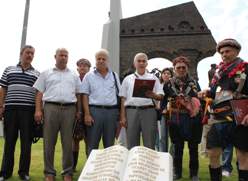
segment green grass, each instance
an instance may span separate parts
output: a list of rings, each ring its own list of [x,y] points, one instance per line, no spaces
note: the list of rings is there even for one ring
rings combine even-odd
[[[37,142],[38,143],[32,145],[31,165],[30,168],[30,176],[32,181],[40,181],[44,180],[43,169],[44,169],[43,158],[43,145],[42,138],[41,140]],[[55,165],[55,168],[57,171],[56,181],[58,181],[63,180],[60,174],[62,170],[62,156],[60,139],[58,139],[55,152],[55,157],[54,161]],[[74,173],[74,180],[76,181],[80,174],[80,173],[83,168],[86,159],[85,158],[85,151],[83,141],[81,141],[80,144],[80,153],[77,168],[77,172]],[[19,139],[17,142],[15,154],[15,163],[13,175],[8,181],[18,181],[20,180],[18,176],[19,159],[20,151],[20,144]],[[0,137],[0,161],[2,161],[3,148],[4,144],[4,139]]]
[[[32,146],[32,158],[31,163],[30,174],[31,180],[36,181],[41,181],[44,179],[43,170],[43,143],[41,139],[40,141]],[[61,166],[62,164],[61,159],[62,161],[61,148],[60,139],[58,139],[55,156],[55,167],[57,171],[57,175],[56,180],[59,181],[63,179],[60,175],[62,169]],[[200,157],[200,163],[199,176],[201,180],[202,181],[209,181],[208,163],[208,159],[206,158]],[[77,168],[78,171],[74,174],[74,179],[72,180],[76,181],[79,176],[81,171],[83,168],[85,161],[85,151],[84,144],[81,140],[80,145],[80,153]],[[19,162],[20,146],[19,141],[18,140],[16,147],[15,158],[15,166],[13,176],[7,181],[19,181],[18,174],[17,174]],[[188,150],[186,145],[185,148],[184,153],[183,174],[183,178],[179,181],[186,181],[190,180],[189,178],[188,155]],[[227,179],[228,178],[223,178],[223,181],[236,181],[237,179],[237,174],[235,161],[236,159],[235,155],[233,161],[234,170],[231,177]],[[4,141],[3,138],[0,138],[0,162],[2,159]]]

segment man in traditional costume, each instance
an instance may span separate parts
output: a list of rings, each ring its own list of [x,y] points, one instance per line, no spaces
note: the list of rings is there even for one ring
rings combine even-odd
[[[224,149],[229,143],[233,143],[236,148],[238,164],[239,166],[238,171],[239,177],[239,181],[248,181],[248,140],[247,142],[248,134],[248,115],[246,115],[242,121],[238,122],[234,117],[233,111],[231,107],[231,101],[234,99],[248,99],[248,79],[247,81],[248,66],[238,55],[241,49],[241,45],[234,39],[225,39],[218,43],[216,48],[217,52],[221,54],[222,62],[219,64],[211,83],[210,90],[199,93],[199,97],[211,97],[213,101],[210,112],[212,119],[208,120],[211,126],[207,136],[207,146],[210,163],[209,168],[211,181],[222,181],[222,169],[220,163],[220,157]]]

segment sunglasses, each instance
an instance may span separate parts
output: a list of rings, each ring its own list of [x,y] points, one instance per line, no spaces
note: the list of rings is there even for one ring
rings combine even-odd
[[[180,69],[185,70],[186,68],[186,66],[179,66],[175,68],[178,70]]]

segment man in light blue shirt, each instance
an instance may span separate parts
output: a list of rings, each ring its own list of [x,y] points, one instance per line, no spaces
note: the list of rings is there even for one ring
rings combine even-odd
[[[119,111],[117,103],[117,98],[118,92],[120,85],[118,75],[110,70],[109,65],[109,54],[107,50],[102,49],[95,54],[96,62],[96,69],[93,71],[86,74],[83,81],[82,91],[83,95],[83,104],[85,116],[84,117],[84,121],[87,126],[88,146],[87,155],[88,157],[92,149],[98,149],[99,143],[102,137],[104,149],[105,148],[113,145],[114,143],[116,128],[118,122],[119,116]]]

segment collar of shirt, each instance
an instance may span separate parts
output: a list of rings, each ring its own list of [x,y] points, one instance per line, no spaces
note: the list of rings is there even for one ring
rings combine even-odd
[[[137,78],[145,78],[149,76],[150,77],[149,75],[151,75],[147,72],[146,72],[142,75],[141,75],[136,71],[135,70],[134,76]]]
[[[34,70],[34,68],[31,64],[30,67],[24,71],[29,70]],[[19,61],[19,64],[18,62],[17,67],[21,67],[23,70],[21,63],[21,61]]]
[[[53,71],[62,72],[66,72],[70,71],[66,66],[66,68],[62,70],[57,68],[58,67],[54,67],[53,70]]]
[[[109,68],[108,67],[108,72],[104,78],[108,78],[108,77],[112,72],[113,71]],[[97,69],[95,67],[94,72],[95,74],[99,76],[103,77]]]

